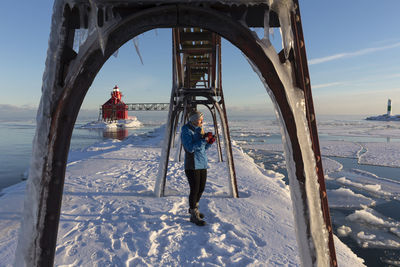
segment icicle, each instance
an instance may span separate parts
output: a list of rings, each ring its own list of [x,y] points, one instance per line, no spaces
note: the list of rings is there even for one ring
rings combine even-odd
[[[73,50],[78,53],[79,51],[80,44],[81,34],[80,29],[76,29],[75,31],[74,38],[73,46]]]
[[[265,41],[269,41],[270,27],[269,22],[270,18],[270,14],[269,11],[270,11],[269,9],[265,11],[264,18],[264,37],[262,38],[262,42],[265,43],[267,42]]]
[[[273,40],[274,38],[274,29],[272,28],[269,29],[269,34],[272,38]]]
[[[80,48],[82,45],[86,40],[88,36],[88,30],[86,29],[76,29],[75,32],[74,39],[73,50],[78,53]]]
[[[118,56],[119,49],[117,49],[113,54],[113,55],[116,59]]]
[[[246,22],[247,13],[247,9],[246,9],[241,18],[239,22],[243,25],[243,26],[248,27],[247,23]]]
[[[80,46],[84,43],[85,43],[86,40],[88,36],[88,29],[78,29],[80,30],[80,34],[79,45]]]
[[[156,28],[155,30],[154,28],[155,36],[158,36],[158,32]]]
[[[290,57],[289,56],[290,51],[294,46],[293,33],[291,28],[290,13],[293,9],[293,4],[292,0],[281,0],[283,1],[274,2],[271,7],[278,15],[279,17],[280,26],[280,30],[282,38],[282,45],[284,49],[284,53],[286,58]]]
[[[138,39],[139,38],[135,37],[133,39],[133,43],[135,47],[137,53],[139,57],[142,64],[143,65],[144,65],[140,52],[139,48]]]
[[[92,31],[96,30],[97,32],[99,43],[101,49],[104,56],[106,43],[108,41],[106,39],[103,35],[101,28],[98,26],[97,19],[98,8],[96,2],[95,4],[95,0],[89,0],[90,6],[91,6],[90,17],[90,28],[92,28],[91,32],[92,34]]]

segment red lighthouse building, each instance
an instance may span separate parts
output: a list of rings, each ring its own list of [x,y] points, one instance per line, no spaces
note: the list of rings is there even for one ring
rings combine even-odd
[[[122,94],[119,90],[118,86],[116,85],[111,93],[111,97],[107,102],[102,105],[102,119],[106,121],[113,121],[123,119],[127,119],[128,117],[128,108],[126,104],[121,100],[122,96]]]

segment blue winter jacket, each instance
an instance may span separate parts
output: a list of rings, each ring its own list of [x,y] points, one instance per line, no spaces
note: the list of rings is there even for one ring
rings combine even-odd
[[[211,145],[207,143],[205,139],[202,136],[201,131],[201,127],[196,127],[190,122],[182,126],[181,133],[181,139],[185,152],[185,169],[189,170],[206,169],[208,168],[206,151]]]

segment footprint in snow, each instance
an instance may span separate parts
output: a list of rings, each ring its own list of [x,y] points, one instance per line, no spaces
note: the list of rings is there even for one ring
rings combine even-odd
[[[137,258],[130,259],[126,262],[126,266],[128,267],[145,266],[149,266],[142,258],[136,257]]]

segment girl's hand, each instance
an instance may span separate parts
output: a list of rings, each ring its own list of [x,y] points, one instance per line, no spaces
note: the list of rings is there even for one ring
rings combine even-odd
[[[207,143],[211,144],[215,142],[215,136],[210,132],[208,132],[208,133],[204,135],[204,137]]]

